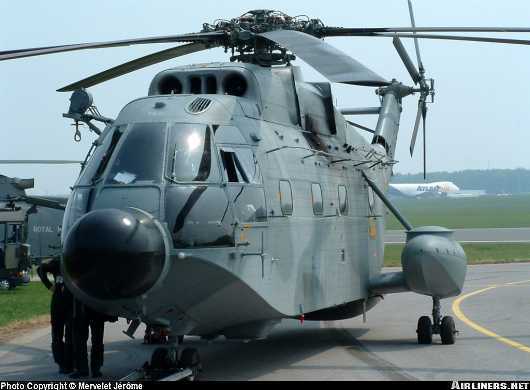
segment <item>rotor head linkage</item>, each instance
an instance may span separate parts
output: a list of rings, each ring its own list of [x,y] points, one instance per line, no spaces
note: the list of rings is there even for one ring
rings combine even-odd
[[[394,94],[400,101],[404,97],[411,95],[419,91],[419,90],[409,86],[403,84],[403,83],[399,82],[395,79],[393,79],[388,86],[381,87],[376,89],[375,93],[380,96],[383,96],[389,93]]]

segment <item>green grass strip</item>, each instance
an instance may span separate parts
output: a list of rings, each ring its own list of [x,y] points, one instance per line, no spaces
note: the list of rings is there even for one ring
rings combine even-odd
[[[479,264],[494,264],[499,263],[522,262],[530,261],[530,244],[495,243],[488,244],[462,244],[468,258],[468,264],[472,265]],[[385,266],[394,267],[401,266],[401,254],[404,244],[387,244],[385,247]]]
[[[12,290],[0,290],[0,327],[4,326],[14,321],[21,321],[28,320],[41,315],[49,314],[50,310],[51,293],[39,282],[32,282],[27,285],[19,286]]]

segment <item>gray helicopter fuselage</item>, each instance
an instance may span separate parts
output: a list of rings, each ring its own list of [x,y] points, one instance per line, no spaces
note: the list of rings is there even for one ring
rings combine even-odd
[[[386,191],[393,159],[401,109],[400,101],[393,94],[385,95],[373,144],[365,140],[334,108],[329,83],[304,83],[297,67],[263,67],[255,65],[230,63],[189,66],[163,71],[152,80],[148,96],[129,103],[101,136],[99,146],[73,189],[63,223],[63,241],[78,218],[94,210],[139,210],[153,220],[163,237],[165,257],[161,271],[147,290],[135,296],[121,296],[111,299],[87,293],[71,278],[65,278],[75,295],[90,305],[107,313],[170,326],[174,334],[217,335],[238,338],[261,338],[278,320],[303,316],[309,320],[336,320],[360,315],[378,302],[379,295],[373,293],[370,283],[380,277],[384,251],[384,206],[363,177],[363,172]],[[136,271],[123,264],[121,278]]]

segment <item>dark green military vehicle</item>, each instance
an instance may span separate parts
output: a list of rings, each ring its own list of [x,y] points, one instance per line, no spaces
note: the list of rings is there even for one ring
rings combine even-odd
[[[7,204],[0,208],[0,288],[12,289],[24,282],[28,281],[28,274],[31,268],[30,247],[26,242],[27,236],[27,210],[22,207]]]

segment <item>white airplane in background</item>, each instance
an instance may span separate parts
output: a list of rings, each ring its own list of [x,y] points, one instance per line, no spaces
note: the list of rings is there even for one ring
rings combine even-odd
[[[435,182],[433,183],[422,183],[414,184],[416,183],[406,184],[390,184],[390,187],[401,194],[399,195],[410,197],[435,196],[447,196],[450,194],[456,193],[460,191],[459,187],[451,182]]]

